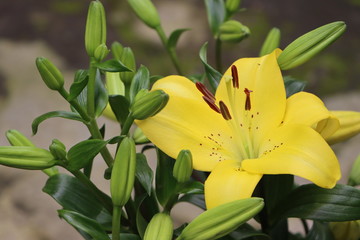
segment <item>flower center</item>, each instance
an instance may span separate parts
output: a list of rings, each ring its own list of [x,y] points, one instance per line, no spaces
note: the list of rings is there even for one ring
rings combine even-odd
[[[245,99],[244,108],[238,107],[242,100],[240,102],[238,90],[239,92],[240,85],[238,71],[235,65],[231,65],[231,77],[225,78],[227,90],[229,100],[227,104],[222,100],[217,102],[215,97],[202,83],[198,82],[196,84],[197,89],[203,94],[203,99],[212,110],[222,115],[223,119],[227,121],[234,133],[234,140],[238,152],[237,157],[241,160],[257,157],[254,150],[253,136],[252,131],[258,130],[258,126],[253,129],[253,120],[259,115],[259,111],[255,115],[251,113],[252,106],[251,103],[251,94],[253,91],[245,87],[243,91],[245,95]]]

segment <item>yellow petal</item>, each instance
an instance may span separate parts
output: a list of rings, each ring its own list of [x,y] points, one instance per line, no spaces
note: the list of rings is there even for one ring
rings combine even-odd
[[[236,147],[232,139],[232,134],[226,122],[221,115],[210,108],[202,98],[202,94],[197,89],[194,83],[184,77],[178,76],[170,76],[157,81],[154,85],[153,89],[161,89],[169,95],[169,100],[166,106],[155,116],[142,121],[136,121],[137,125],[141,128],[146,136],[158,147],[171,157],[175,158],[181,150],[186,149],[191,151],[193,158],[193,163],[194,169],[205,171],[211,171],[219,161],[231,158],[237,158],[236,153]]]
[[[316,130],[324,136],[332,135],[336,131],[339,126],[338,120],[334,117],[331,114],[325,106],[323,102],[316,96],[312,94],[304,92],[300,92],[293,95],[287,99],[286,110],[284,118],[284,124],[303,124],[312,127],[316,127]],[[320,124],[317,126],[318,122]]]
[[[324,137],[329,144],[333,144],[344,141],[360,133],[360,112],[346,111],[332,111],[331,113],[338,119],[340,123],[340,128],[332,135]]]
[[[283,119],[286,103],[286,97],[284,84],[280,69],[277,63],[277,50],[272,53],[259,58],[246,58],[240,59],[233,63],[237,69],[239,81],[239,88],[235,89],[232,85],[231,80],[231,67],[226,71],[220,83],[216,93],[216,99],[224,101],[226,105],[230,108],[231,115],[237,117],[240,125],[245,123],[252,133],[251,134],[254,138],[255,143],[260,142],[262,136],[268,131],[278,126]],[[245,110],[246,95],[244,92],[245,88],[252,91],[250,95],[251,108],[249,112]],[[256,152],[257,146],[254,147]],[[252,122],[249,124],[246,122]]]
[[[240,162],[233,160],[227,160],[219,163],[211,173],[207,179],[205,183],[205,198],[207,209],[209,209],[225,203],[244,198],[250,198],[257,184],[261,178],[263,174],[253,174],[245,172],[240,170]]]
[[[263,143],[261,148],[260,157],[256,159],[247,159],[242,162],[242,168],[246,171],[253,173],[264,174],[290,174],[299,176],[309,180],[321,187],[328,188],[332,188],[339,179],[341,175],[338,161],[333,151],[319,133],[309,127],[303,125],[289,124],[279,128]]]

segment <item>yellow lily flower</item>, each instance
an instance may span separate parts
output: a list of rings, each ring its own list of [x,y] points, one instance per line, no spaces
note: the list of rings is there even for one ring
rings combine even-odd
[[[259,58],[246,58],[238,60],[226,71],[218,86],[215,96],[208,91],[202,83],[195,84],[186,78],[179,76],[168,76],[154,83],[153,89],[161,89],[169,95],[169,101],[165,108],[155,116],[142,121],[136,122],[150,140],[168,155],[175,158],[181,149],[188,149],[192,152],[194,169],[202,171],[212,171],[205,183],[205,201],[208,209],[234,200],[250,197],[263,174],[291,174],[300,176],[313,182],[320,187],[333,188],[341,174],[338,161],[334,153],[322,136],[315,129],[319,122],[327,121],[327,125],[321,131],[330,135],[339,127],[338,120],[331,115],[320,99],[310,93],[300,92],[286,99],[284,83],[277,61],[279,50]]]
[[[333,144],[344,141],[360,133],[360,112],[348,111],[331,111],[332,114],[339,120],[340,124],[340,128],[333,134],[329,136],[324,137],[329,144]]]

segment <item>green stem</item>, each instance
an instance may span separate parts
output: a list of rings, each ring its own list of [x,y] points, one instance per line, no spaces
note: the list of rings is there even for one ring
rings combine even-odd
[[[216,64],[216,68],[221,74],[222,70],[222,43],[220,39],[220,38],[217,37],[216,39],[215,48],[215,54]]]
[[[112,225],[112,240],[120,240],[120,235],[121,217],[121,211],[122,207],[120,206],[114,206],[113,208]]]
[[[132,115],[130,113],[122,127],[121,131],[120,136],[127,135],[128,135],[130,129],[134,121],[134,119]]]
[[[174,48],[169,48],[167,44],[168,42],[168,40],[164,32],[162,27],[161,26],[161,25],[157,27],[156,30],[161,40],[169,55],[175,68],[179,75],[183,75],[183,73],[180,67],[179,61],[177,55]]]
[[[98,127],[97,123],[95,119],[91,119],[87,126],[91,134],[93,139],[103,139],[103,137]],[[108,166],[108,167],[112,166],[113,162],[114,161],[112,156],[106,146],[100,152],[100,153],[104,159],[104,160]]]
[[[88,113],[85,112],[83,108],[76,100],[71,100],[73,101],[69,101],[69,102],[79,114],[86,122],[87,123],[85,123],[92,136],[92,138],[97,139],[103,139],[103,138],[98,127],[96,120],[93,118],[89,117]],[[105,161],[109,167],[112,166],[113,161],[113,157],[111,155],[109,151],[105,146],[100,152]],[[63,88],[58,92],[67,100],[69,96],[69,93]]]
[[[89,80],[87,86],[87,109],[88,115],[92,118],[96,117],[95,116],[95,89],[96,73],[97,69],[95,66],[96,61],[92,58],[90,59],[89,74]]]
[[[91,182],[89,178],[84,175],[85,174],[78,170],[76,171],[71,171],[72,174],[85,185],[89,188],[96,197],[102,202],[104,207],[111,213],[113,210],[111,199],[104,193],[100,190],[97,187],[93,182]]]

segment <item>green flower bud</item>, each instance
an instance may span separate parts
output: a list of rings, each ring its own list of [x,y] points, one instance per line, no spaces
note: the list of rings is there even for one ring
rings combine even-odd
[[[112,171],[111,178],[110,187],[113,204],[116,206],[124,206],[130,197],[133,188],[135,176],[136,160],[136,152],[134,140],[128,137],[125,137],[120,144],[119,148],[116,155],[115,160]]]
[[[290,69],[300,65],[313,57],[318,53],[331,44],[341,36],[344,32],[346,28],[346,24],[342,21],[338,21],[320,27],[305,34],[298,38],[287,46],[278,58],[278,62],[281,69],[284,70]]]
[[[120,60],[123,49],[123,47],[120,43],[115,41],[111,46],[111,50],[113,55],[115,59]]]
[[[152,0],[128,0],[129,3],[132,8],[138,17],[147,25],[151,28],[156,29],[159,25],[160,27],[160,18],[158,13],[155,7],[151,1]]]
[[[0,164],[3,165],[16,168],[35,170],[40,170],[48,168],[54,166],[56,163],[56,161],[50,152],[44,149],[39,148],[35,147],[25,146],[0,146]]]
[[[263,199],[259,198],[250,198],[238,200],[221,205],[206,211],[201,214],[197,217],[187,226],[185,228],[177,239],[178,240],[197,240],[216,239],[228,234],[253,217],[263,208],[264,204]]]
[[[190,151],[188,150],[183,150],[178,154],[173,170],[173,175],[178,182],[181,183],[188,181],[191,175],[193,170],[192,161],[192,156]]]
[[[95,50],[94,55],[95,59],[99,62],[103,60],[108,54],[111,51],[107,48],[106,44],[100,44]]]
[[[122,81],[126,84],[130,84],[134,76],[136,68],[136,64],[134,55],[131,49],[132,48],[126,47],[124,48],[123,48],[120,59],[121,62],[131,70],[133,71],[131,72],[120,72],[120,77]]]
[[[272,28],[268,34],[263,44],[260,52],[260,56],[263,56],[269,54],[279,47],[280,40],[281,34],[280,30],[277,28]]]
[[[135,143],[140,144],[148,143],[149,141],[149,140],[144,134],[142,130],[138,127],[137,127],[134,132],[133,137],[133,138],[135,142]]]
[[[65,160],[66,158],[66,148],[64,144],[60,141],[58,139],[54,139],[53,138],[52,143],[49,147],[49,149],[52,154],[55,158],[56,159],[61,160]]]
[[[98,46],[106,43],[106,26],[105,11],[103,6],[100,1],[96,0],[91,2],[88,11],[85,34],[85,46],[88,56],[93,57],[94,57],[95,51]]]
[[[12,146],[24,146],[35,147],[35,145],[26,137],[21,133],[19,131],[12,129],[14,130],[8,130],[6,133],[6,137],[9,142]]]
[[[226,0],[225,7],[228,14],[230,16],[236,12],[239,8],[241,1],[239,0]]]
[[[172,220],[169,214],[163,213],[157,213],[157,214],[153,216],[151,220],[146,229],[143,240],[170,240],[172,239],[173,231],[173,225]]]
[[[354,186],[360,185],[360,155],[359,155],[353,164],[352,167],[349,178],[348,183],[349,185]]]
[[[230,20],[225,22],[220,26],[219,31],[220,40],[222,41],[233,42],[239,42],[250,35],[250,31],[249,28],[243,25],[239,22],[234,20]]]
[[[167,103],[169,99],[169,96],[164,91],[160,90],[157,90],[145,93],[145,91],[139,91],[138,93],[135,97],[134,102],[131,107],[130,109],[133,117],[138,120],[143,120],[149,117],[153,116],[163,109]]]
[[[60,71],[47,59],[42,57],[38,57],[37,59],[36,57],[36,65],[39,72],[43,80],[49,89],[53,90],[59,90],[63,88],[64,82],[64,78]]]

